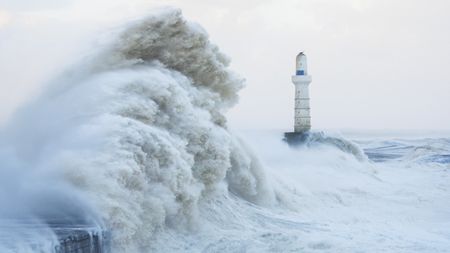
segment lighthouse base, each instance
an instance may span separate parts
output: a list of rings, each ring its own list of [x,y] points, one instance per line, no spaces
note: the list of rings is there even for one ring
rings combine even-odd
[[[337,148],[345,153],[351,154],[357,159],[361,161],[366,161],[367,157],[361,149],[354,143],[339,136],[328,135],[323,132],[306,131],[304,132],[286,132],[283,139],[289,146],[293,148],[303,146],[310,148],[311,147],[325,146]]]
[[[285,132],[284,135],[283,141],[287,142],[289,146],[293,146],[293,147],[302,145],[308,141],[310,136],[310,132],[308,131],[304,131],[306,132]]]

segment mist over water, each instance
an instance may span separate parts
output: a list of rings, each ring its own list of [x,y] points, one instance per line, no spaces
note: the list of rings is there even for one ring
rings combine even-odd
[[[306,145],[293,150],[281,141],[282,132],[233,132],[228,128],[224,113],[238,101],[238,92],[243,86],[243,79],[228,68],[229,60],[208,39],[206,32],[196,24],[185,21],[179,10],[167,8],[128,24],[117,31],[106,45],[52,81],[42,95],[22,108],[0,134],[0,238],[13,237],[11,245],[0,245],[1,252],[26,252],[33,251],[22,238],[31,238],[42,246],[36,252],[50,252],[56,242],[51,225],[58,222],[106,228],[112,231],[114,252],[359,252],[379,252],[385,250],[393,252],[444,252],[450,242],[448,203],[450,188],[444,179],[450,170],[445,159],[449,139],[438,140],[431,144],[423,139],[414,144],[404,140],[404,145],[431,146],[428,153],[418,153],[411,160],[407,149],[396,150],[403,155],[377,163],[367,157],[364,152],[381,156],[386,143],[366,140],[355,143],[339,136],[316,132]],[[32,223],[35,230],[22,230],[24,221]],[[40,232],[24,236],[29,231]]]

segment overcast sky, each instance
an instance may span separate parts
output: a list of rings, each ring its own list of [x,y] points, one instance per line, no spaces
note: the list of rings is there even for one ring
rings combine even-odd
[[[446,0],[219,0],[115,0],[0,0],[0,122],[5,122],[18,106],[39,93],[43,83],[75,59],[95,46],[99,31],[105,31],[131,18],[143,15],[149,10],[159,5],[169,5],[181,8],[187,19],[200,23],[209,33],[211,38],[232,60],[232,68],[246,78],[246,88],[242,90],[240,103],[228,113],[230,124],[236,128],[290,128],[293,123],[294,87],[290,79],[295,67],[295,57],[298,52],[305,50],[308,57],[309,71],[313,78],[311,87],[312,126],[317,129],[337,128],[372,129],[450,129],[450,1]]]

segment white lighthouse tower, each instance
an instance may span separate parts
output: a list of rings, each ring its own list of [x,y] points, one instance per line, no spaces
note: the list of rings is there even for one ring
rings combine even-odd
[[[295,107],[294,132],[285,133],[285,139],[288,143],[293,144],[300,141],[307,135],[305,135],[311,128],[310,103],[309,86],[312,80],[311,76],[308,73],[307,64],[307,60],[306,55],[301,51],[296,58],[296,73],[292,77],[292,81],[295,86]]]
[[[297,55],[296,60],[296,75],[292,75],[292,81],[295,86],[295,111],[294,132],[305,132],[310,130],[311,128],[310,103],[309,90],[309,84],[311,83],[312,79],[310,75],[308,75],[307,64],[307,59],[305,54],[302,52]]]

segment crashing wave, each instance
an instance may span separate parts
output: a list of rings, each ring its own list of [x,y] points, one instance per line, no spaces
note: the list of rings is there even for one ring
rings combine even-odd
[[[317,147],[322,145],[336,148],[341,151],[352,155],[360,161],[366,161],[367,157],[362,149],[356,144],[344,138],[339,136],[335,136],[321,132],[317,132],[310,131],[303,133],[285,133],[291,136],[286,136],[285,139],[291,145],[295,147],[296,146]]]
[[[208,35],[198,26],[183,19],[180,11],[175,9],[166,9],[127,26],[106,49],[90,57],[77,68],[56,80],[42,96],[23,110],[10,127],[7,138],[12,143],[23,138],[27,139],[26,143],[16,143],[16,157],[41,171],[61,178],[84,196],[107,227],[113,230],[115,248],[120,251],[129,252],[150,247],[155,235],[167,229],[191,229],[197,226],[199,202],[211,196],[232,194],[248,201],[258,204],[270,204],[274,198],[259,162],[238,138],[227,129],[224,112],[238,101],[237,92],[243,87],[243,80],[228,69],[229,61],[208,39]]]

